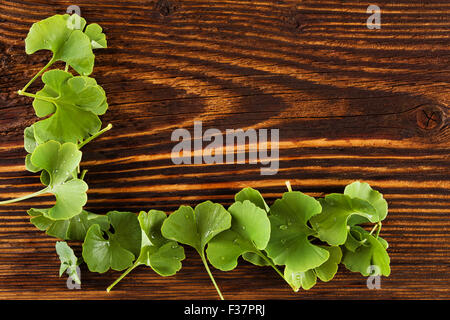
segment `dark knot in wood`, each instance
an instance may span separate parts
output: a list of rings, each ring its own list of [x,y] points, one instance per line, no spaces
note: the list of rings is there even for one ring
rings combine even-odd
[[[439,106],[435,105],[423,105],[417,109],[416,114],[416,118],[417,124],[421,129],[426,130],[431,130],[439,128],[443,123],[444,119],[444,115],[443,111]]]
[[[163,16],[167,16],[174,13],[178,8],[177,4],[175,1],[165,0],[158,0],[156,4],[155,5],[155,9]]]

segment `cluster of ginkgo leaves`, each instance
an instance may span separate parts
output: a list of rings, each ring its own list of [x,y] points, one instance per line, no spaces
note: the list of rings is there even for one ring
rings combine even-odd
[[[55,202],[51,208],[29,209],[30,220],[37,228],[56,238],[67,241],[82,241],[82,257],[77,258],[69,245],[63,241],[56,242],[56,251],[61,261],[60,276],[66,271],[75,282],[81,283],[76,268],[84,262],[91,272],[104,273],[111,269],[124,272],[107,290],[109,291],[131,271],[141,265],[147,266],[163,277],[174,275],[182,268],[181,262],[185,257],[183,245],[193,247],[198,253],[221,299],[223,296],[209,268],[209,264],[222,271],[230,271],[237,267],[239,257],[256,266],[270,266],[296,291],[313,287],[318,279],[329,282],[336,273],[340,262],[349,270],[365,275],[390,275],[390,260],[386,250],[389,244],[380,237],[381,221],[386,218],[388,210],[387,203],[381,194],[366,183],[355,182],[347,186],[342,194],[334,193],[319,199],[292,190],[289,183],[287,192],[269,206],[257,189],[245,188],[235,195],[235,202],[227,208],[220,204],[207,201],[192,207],[184,205],[169,215],[159,210],[142,211],[138,214],[131,212],[112,211],[103,216],[83,209],[87,201],[88,185],[83,181],[87,170],[80,170],[83,146],[111,128],[111,124],[101,130],[101,122],[98,116],[104,114],[108,107],[105,92],[89,75],[93,72],[94,58],[93,50],[107,47],[105,35],[98,24],[86,24],[85,20],[76,14],[70,16],[66,14],[53,16],[33,24],[26,38],[26,52],[30,54],[43,49],[50,50],[53,54],[49,62],[17,93],[33,98],[33,107],[37,116],[42,119],[25,129],[26,168],[31,172],[40,173],[40,180],[44,186],[42,190],[20,198],[0,202],[7,204],[46,194],[54,194]],[[34,94],[25,91],[40,76],[45,87]],[[57,61],[65,63],[65,70],[55,69],[45,71]],[[373,226],[370,231],[366,230],[369,223]],[[79,75],[71,74],[70,68]]]

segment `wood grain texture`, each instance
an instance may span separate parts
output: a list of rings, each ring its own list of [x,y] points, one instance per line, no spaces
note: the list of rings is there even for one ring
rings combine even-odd
[[[207,199],[230,205],[235,192],[246,186],[258,188],[270,203],[285,191],[284,180],[290,180],[293,188],[314,196],[343,191],[345,185],[355,180],[366,181],[384,194],[389,204],[389,215],[383,224],[382,235],[390,244],[392,276],[382,279],[380,290],[367,290],[365,278],[341,267],[332,282],[317,284],[312,290],[293,293],[270,268],[255,268],[244,262],[231,272],[212,271],[226,299],[450,299],[449,253],[450,209],[449,77],[450,48],[450,4],[445,1],[422,1],[414,0],[378,1],[382,14],[382,29],[370,30],[365,27],[368,3],[356,1],[268,1],[113,0],[76,2],[87,21],[99,23],[107,35],[109,49],[96,52],[96,64],[93,75],[106,91],[110,108],[102,121],[114,124],[114,129],[84,150],[83,167],[88,169],[89,199],[87,209],[101,213],[113,209],[134,211],[159,209],[171,212],[182,204],[194,205]],[[68,290],[64,279],[58,277],[59,262],[54,249],[55,241],[30,225],[26,210],[32,206],[46,206],[52,197],[41,197],[13,205],[0,207],[0,299],[216,299],[216,293],[193,250],[187,249],[182,271],[173,277],[163,278],[143,267],[137,269],[108,294],[104,290],[120,273],[92,274],[82,267],[82,290]],[[36,121],[29,99],[15,94],[45,63],[50,56],[43,51],[28,57],[24,51],[24,40],[31,23],[57,13],[64,13],[72,1],[0,1],[0,198],[5,199],[38,190],[39,178],[24,169],[23,129]],[[192,130],[194,120],[202,120],[204,129],[280,128],[280,170],[276,176],[260,176],[259,165],[226,164],[208,165],[174,165],[170,159],[172,131],[177,128]],[[36,82],[29,91],[37,91],[42,83]]]

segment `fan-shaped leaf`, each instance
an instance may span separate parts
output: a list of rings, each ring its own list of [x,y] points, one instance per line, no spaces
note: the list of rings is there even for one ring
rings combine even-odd
[[[78,214],[82,211],[82,207],[86,204],[88,198],[86,194],[88,187],[84,181],[77,179],[70,179],[73,171],[76,169],[80,162],[82,154],[78,149],[77,145],[70,143],[61,144],[55,141],[51,141],[37,146],[31,157],[31,163],[36,167],[41,168],[47,172],[49,180],[48,183],[48,192],[54,194],[56,198],[56,204],[44,215],[48,218],[55,220],[62,220],[69,219]]]
[[[161,233],[161,228],[163,223],[167,217],[163,211],[151,210],[148,212],[141,212],[138,217],[142,231],[142,243],[140,255],[137,261],[137,265],[144,264],[152,268],[156,272],[162,276],[171,276],[181,269],[181,262],[185,257],[183,247],[178,245],[176,241],[169,240],[163,237]]]
[[[352,198],[356,198],[360,199],[365,200],[371,204],[376,210],[377,218],[370,222],[378,222],[383,220],[386,218],[388,211],[388,206],[387,202],[383,197],[381,193],[371,188],[369,184],[356,181],[345,187],[344,193]],[[366,217],[359,215],[355,215],[350,218],[349,224],[352,225],[364,223],[369,221]]]
[[[134,260],[139,254],[141,246],[141,242],[142,236],[139,222],[136,215],[130,212],[123,212],[113,211],[107,213],[112,228],[107,231],[103,232],[98,224],[92,225],[87,232],[83,247],[82,255],[90,271],[95,272],[103,273],[111,269],[118,271],[124,270],[132,265]]]
[[[42,76],[42,80],[45,84],[44,88],[36,93],[36,97],[33,102],[33,106],[38,117],[49,117],[34,124],[34,135],[37,143],[42,143],[52,139],[63,143],[68,142],[76,143],[80,142],[99,131],[101,126],[101,122],[98,116],[105,113],[108,107],[104,90],[98,85],[94,79],[82,76],[73,77],[70,73],[60,70],[52,70],[47,72]]]
[[[376,275],[390,276],[390,258],[386,251],[388,246],[386,241],[380,237],[376,238],[364,229],[358,226],[352,226],[352,233],[357,232],[361,237],[361,245],[353,251],[347,249],[347,245],[343,247],[343,257],[342,262],[346,267],[348,269],[355,272],[360,272],[363,276]]]
[[[309,237],[316,233],[307,224],[308,220],[321,212],[321,206],[319,202],[313,198],[302,193],[294,191],[284,193],[282,199],[277,199],[270,208],[271,237],[266,249],[268,255],[277,265],[284,265],[294,272],[304,272],[320,265],[328,259],[329,255],[328,251],[310,242]]]
[[[85,75],[91,74],[93,70],[95,56],[92,51],[91,38],[82,31],[87,23],[83,18],[76,15],[70,16],[66,14],[64,15],[55,15],[35,23],[31,27],[25,41],[25,49],[27,54],[32,54],[39,50],[49,50],[53,52],[53,56],[52,60],[57,61],[64,61],[80,74]],[[79,21],[79,25],[72,23],[74,20]]]
[[[213,266],[224,271],[228,271],[234,269],[237,265],[237,260],[243,253],[250,252],[258,253],[266,248],[268,242],[270,237],[270,223],[266,211],[258,207],[248,200],[244,200],[244,202],[236,201],[228,210],[232,217],[232,221],[231,228],[221,233],[212,239],[209,243],[206,251],[209,260]]]
[[[317,267],[313,269],[308,270],[305,272],[298,272],[294,271],[287,267],[286,267],[284,272],[285,278],[291,285],[296,292],[301,288],[307,290],[311,288],[315,285],[317,281],[317,277],[321,280],[325,282],[329,281],[333,278],[336,273],[338,269],[338,264],[340,263],[342,256],[342,250],[338,247],[329,247],[323,246],[321,247],[329,252],[329,257],[324,263]]]

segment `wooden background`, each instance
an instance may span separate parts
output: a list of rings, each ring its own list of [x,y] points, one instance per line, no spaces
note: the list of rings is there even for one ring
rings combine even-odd
[[[446,1],[397,0],[377,2],[382,11],[380,31],[366,28],[368,2],[327,0],[291,1],[128,0],[86,1],[0,1],[0,199],[6,199],[37,191],[40,185],[38,176],[24,171],[23,129],[36,121],[29,99],[15,94],[48,60],[49,54],[42,51],[28,57],[24,51],[24,39],[32,23],[57,13],[64,13],[68,5],[77,4],[87,21],[100,23],[107,35],[109,49],[96,51],[96,67],[93,75],[106,91],[110,108],[102,122],[114,124],[114,130],[84,149],[83,167],[88,169],[89,199],[87,209],[101,214],[113,209],[134,211],[159,209],[171,212],[182,204],[194,205],[208,199],[229,205],[237,191],[246,186],[258,188],[270,203],[285,191],[284,180],[290,180],[294,188],[313,196],[342,191],[345,185],[355,180],[366,181],[385,195],[390,209],[381,234],[390,244],[392,275],[381,280],[381,290],[367,290],[365,278],[341,266],[335,279],[328,283],[319,282],[312,290],[295,293],[269,268],[255,268],[244,261],[232,272],[212,271],[226,299],[450,299],[449,254],[450,209],[449,124],[450,3]],[[34,228],[25,211],[32,206],[47,206],[53,199],[47,196],[0,208],[0,299],[216,299],[217,295],[195,252],[187,248],[183,269],[175,276],[163,279],[144,267],[138,268],[109,294],[104,290],[120,273],[93,274],[82,268],[82,290],[67,290],[65,278],[58,278],[59,261],[54,249],[55,240]],[[194,120],[202,120],[204,129],[280,128],[280,170],[276,176],[260,176],[259,165],[174,165],[170,159],[172,131],[178,128],[192,129]],[[37,80],[29,92],[36,92],[42,85]]]

